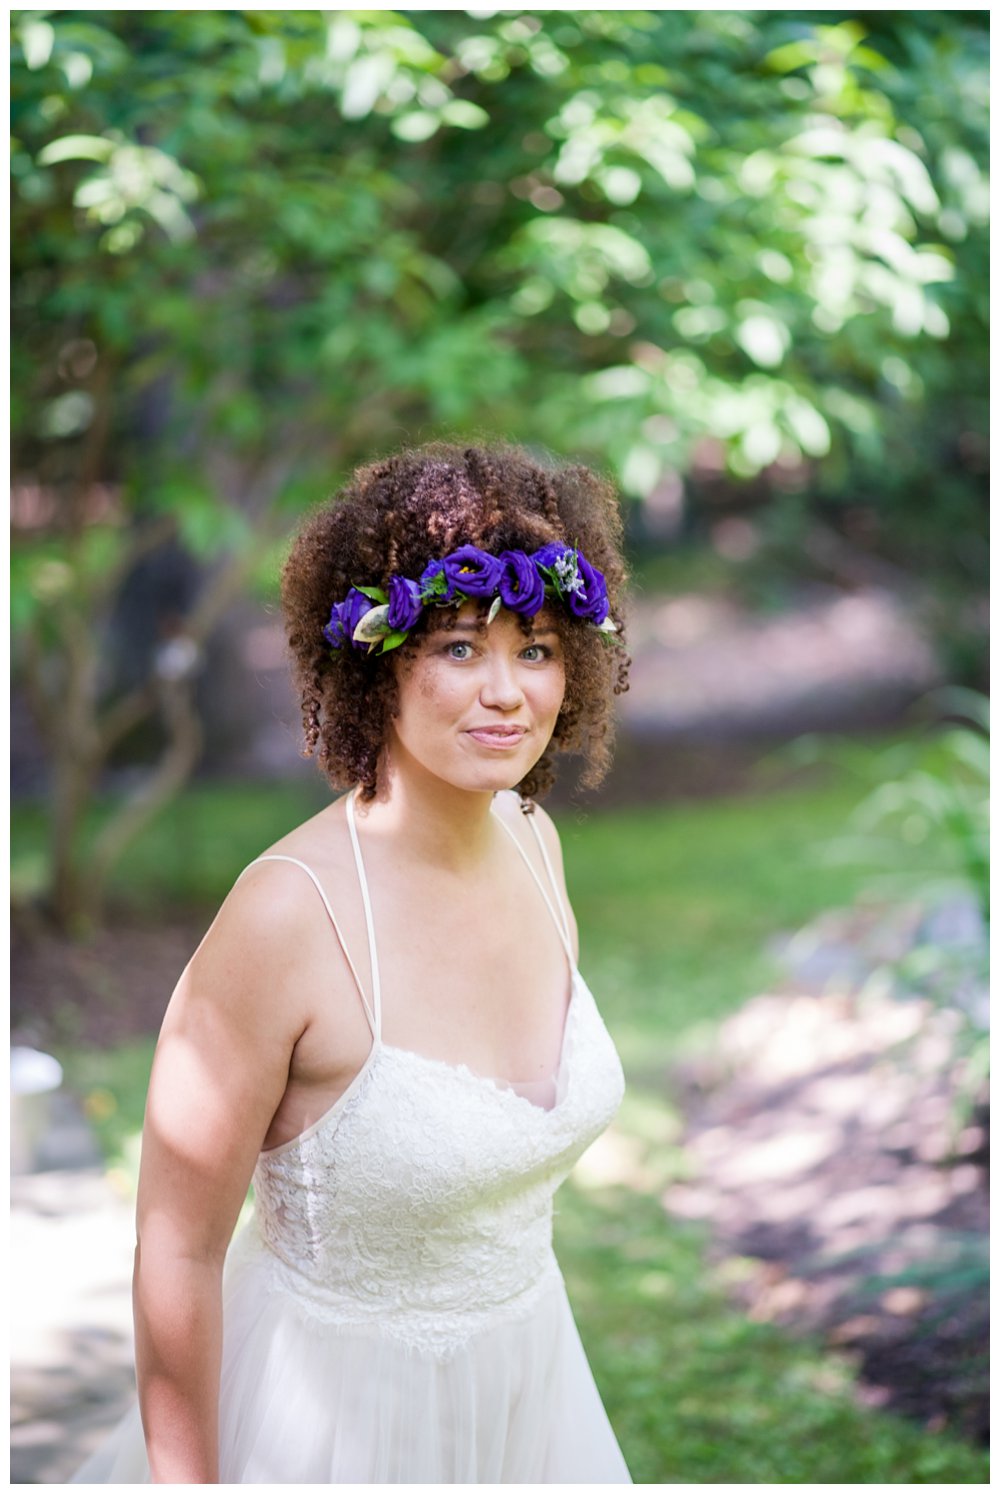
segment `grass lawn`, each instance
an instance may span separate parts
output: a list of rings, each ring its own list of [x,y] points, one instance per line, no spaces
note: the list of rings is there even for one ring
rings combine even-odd
[[[591,1363],[636,1482],[979,1483],[987,1479],[982,1453],[945,1434],[933,1433],[857,1402],[848,1361],[812,1341],[795,1340],[775,1328],[751,1322],[726,1299],[725,1280],[705,1267],[702,1234],[666,1218],[657,1200],[664,1183],[684,1170],[679,1121],[663,1079],[671,1058],[709,1041],[718,1021],[768,985],[767,940],[859,895],[869,878],[858,867],[824,864],[821,851],[841,833],[864,788],[849,774],[833,773],[813,786],[748,798],[617,812],[559,814],[568,880],[581,931],[581,966],[622,1052],[630,1087],[611,1145],[613,1176],[596,1176],[585,1164],[557,1199],[557,1245]],[[242,865],[320,803],[308,788],[210,787],[191,789],[118,869],[117,892],[147,910],[219,901]],[[84,1096],[114,1164],[131,1170],[152,1043],[137,1043],[108,1054],[63,1052],[70,1080]],[[21,811],[15,820],[15,885],[30,886],[40,824]]]
[[[724,1273],[706,1271],[700,1232],[665,1218],[654,1197],[624,1188],[585,1189],[571,1181],[558,1198],[557,1245],[581,1334],[607,1409],[636,1483],[986,1483],[986,1456],[952,1437],[928,1432],[898,1416],[858,1405],[849,1363],[814,1340],[795,1339],[773,1326],[751,1322],[726,1299]]]

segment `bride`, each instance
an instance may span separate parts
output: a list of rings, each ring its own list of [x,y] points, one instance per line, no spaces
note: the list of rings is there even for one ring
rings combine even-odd
[[[622,1096],[621,1066],[577,964],[577,942],[554,825],[534,801],[549,787],[560,751],[583,756],[585,781],[596,782],[608,765],[612,696],[625,686],[627,659],[620,646],[620,523],[613,491],[585,468],[542,466],[517,449],[428,446],[360,469],[339,496],[314,514],[297,537],[283,575],[283,603],[309,750],[341,797],[282,839],[241,875],[177,985],[163,1024],[150,1081],[139,1188],[134,1300],[139,1406],[77,1477],[82,1482],[629,1482],[580,1344],[551,1245],[552,1195],[576,1159],[609,1122]],[[251,1222],[230,1242],[251,1180],[256,1200]]]

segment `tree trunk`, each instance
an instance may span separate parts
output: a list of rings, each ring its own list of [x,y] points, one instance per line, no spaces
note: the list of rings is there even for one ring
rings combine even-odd
[[[96,921],[100,920],[110,873],[128,846],[185,784],[198,760],[203,738],[201,723],[194,705],[191,678],[162,682],[160,697],[162,715],[168,731],[168,741],[157,767],[102,828],[89,858],[87,895],[89,915]]]
[[[53,784],[46,906],[59,927],[72,936],[85,936],[99,920],[110,875],[124,850],[187,781],[201,751],[202,731],[193,700],[192,683],[203,645],[257,560],[283,527],[270,508],[296,461],[296,452],[285,452],[249,480],[246,473],[228,473],[228,481],[240,492],[251,518],[250,532],[239,549],[228,553],[207,580],[173,639],[161,647],[150,678],[103,707],[99,697],[100,640],[107,626],[107,609],[121,581],[138,558],[156,549],[176,528],[171,518],[134,534],[102,576],[91,580],[88,592],[48,610],[55,640],[29,626],[22,638],[22,676],[31,710],[53,766]],[[85,848],[85,822],[112,748],[133,728],[159,710],[168,736],[161,758],[138,790],[110,814],[89,852]]]
[[[52,915],[60,929],[72,935],[81,936],[88,933],[94,922],[92,906],[88,894],[88,879],[82,832],[85,813],[92,800],[97,776],[95,765],[74,752],[71,741],[53,747],[53,793],[50,847],[51,882],[50,903]]]

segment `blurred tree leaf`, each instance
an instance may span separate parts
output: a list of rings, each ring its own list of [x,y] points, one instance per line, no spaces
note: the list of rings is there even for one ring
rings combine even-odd
[[[77,568],[98,490],[116,495],[123,563],[168,530],[144,527],[151,513],[165,514],[221,593],[252,574],[276,516],[329,490],[349,464],[408,439],[463,427],[574,451],[612,469],[632,497],[681,480],[697,493],[708,449],[732,485],[754,478],[775,534],[797,532],[787,507],[827,522],[861,500],[877,515],[881,543],[903,562],[962,591],[980,575],[986,424],[988,18],[978,12],[30,11],[12,12],[14,486],[38,495],[54,564]],[[67,659],[19,650],[20,667],[55,681]],[[15,621],[35,615],[28,572],[15,564]],[[98,712],[101,674],[90,660],[86,696]],[[35,519],[15,531],[14,548],[36,541]],[[87,624],[94,640],[111,624],[107,610]],[[192,617],[214,614],[192,597]]]

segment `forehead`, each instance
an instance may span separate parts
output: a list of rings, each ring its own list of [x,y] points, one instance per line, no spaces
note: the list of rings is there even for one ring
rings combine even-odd
[[[472,636],[486,632],[488,606],[472,602],[464,602],[457,612],[450,608],[429,608],[427,614],[426,629],[428,633],[443,631],[464,636]],[[527,630],[533,636],[559,635],[551,609],[545,607],[531,619],[522,619],[519,615],[502,608],[489,628],[516,628],[519,633]]]

